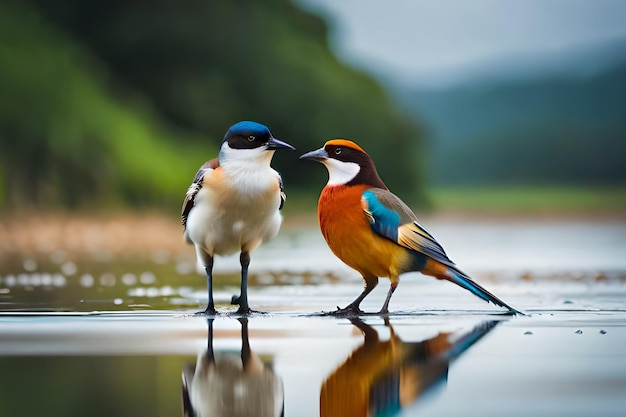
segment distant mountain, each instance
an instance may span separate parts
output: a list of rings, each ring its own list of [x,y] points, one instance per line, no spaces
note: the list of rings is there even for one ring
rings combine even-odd
[[[514,184],[526,185],[539,184],[626,184],[626,54],[619,59],[600,61],[600,54],[572,57],[569,62],[588,71],[558,71],[556,66],[544,73],[528,71],[525,78],[521,72],[466,83],[443,89],[416,89],[401,93],[401,99],[412,115],[427,128],[430,142],[429,172],[433,183],[450,185],[473,184],[479,185]],[[598,59],[597,64],[591,62],[594,58]]]
[[[449,70],[432,79],[412,79],[412,84],[417,88],[423,87],[430,88],[435,84],[438,88],[474,84],[485,84],[519,82],[535,79],[555,78],[587,78],[604,73],[620,65],[626,61],[626,39],[617,39],[612,41],[596,42],[556,52],[538,52],[498,56],[486,61],[482,61],[453,70]],[[381,76],[389,84],[393,85],[395,80]]]

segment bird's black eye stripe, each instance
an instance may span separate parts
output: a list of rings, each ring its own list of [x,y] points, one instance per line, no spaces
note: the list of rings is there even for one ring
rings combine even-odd
[[[336,155],[340,155],[342,152],[342,148],[340,147],[336,147],[338,148],[335,148],[334,152]]]
[[[248,141],[252,142],[257,138],[253,135],[249,135],[247,139],[248,139]]]

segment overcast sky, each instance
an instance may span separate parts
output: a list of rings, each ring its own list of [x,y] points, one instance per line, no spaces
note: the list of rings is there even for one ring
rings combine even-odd
[[[332,16],[331,31],[335,48],[345,58],[397,77],[412,81],[454,78],[468,69],[475,68],[512,59],[563,54],[604,42],[626,39],[626,0],[363,0],[296,0],[311,9],[324,11]]]

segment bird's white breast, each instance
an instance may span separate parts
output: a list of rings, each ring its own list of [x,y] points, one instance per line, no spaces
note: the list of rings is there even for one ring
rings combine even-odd
[[[278,184],[278,173],[266,164],[244,161],[232,161],[205,176],[203,184],[195,198],[194,206],[188,217],[187,226],[189,238],[195,243],[211,254],[225,255],[243,250],[252,251],[262,242],[275,236],[278,232],[282,220],[278,208],[280,204],[280,192]]]

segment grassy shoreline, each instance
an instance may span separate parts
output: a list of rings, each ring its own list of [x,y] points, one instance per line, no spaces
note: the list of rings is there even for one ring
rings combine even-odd
[[[592,217],[611,216],[626,216],[626,186],[606,187],[543,186],[533,187],[525,186],[520,187],[434,187],[429,189],[428,194],[431,200],[434,212],[456,211],[489,214],[494,212],[513,215],[543,215],[550,214],[556,216],[588,215]]]
[[[110,212],[70,211],[48,211],[4,212],[0,219],[0,260],[22,255],[45,256],[59,250],[91,257],[103,251],[114,257],[135,257],[162,251],[173,254],[193,255],[193,248],[184,242],[178,211],[128,209]],[[537,188],[431,188],[428,193],[432,204],[431,210],[416,210],[424,225],[434,221],[442,222],[463,220],[468,222],[490,220],[534,219],[548,221],[602,221],[611,220],[626,221],[626,188],[578,188],[544,187]],[[283,230],[317,227],[316,208],[316,197],[307,194],[299,195],[290,196],[283,214]]]

